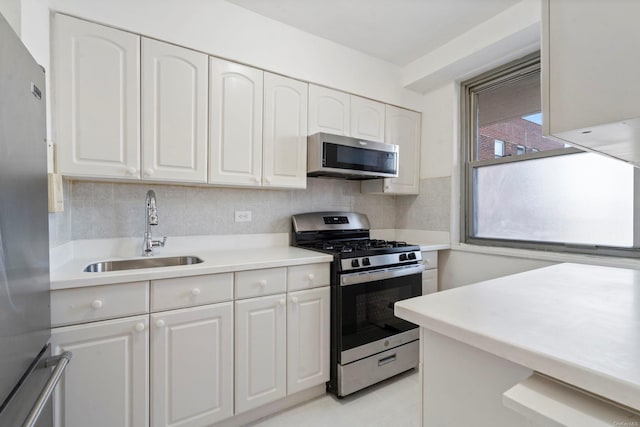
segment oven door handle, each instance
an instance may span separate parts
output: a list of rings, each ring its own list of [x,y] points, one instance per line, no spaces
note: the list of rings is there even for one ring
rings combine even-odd
[[[420,274],[425,270],[423,262],[409,265],[386,268],[354,273],[344,274],[340,276],[340,285],[345,286],[394,278],[416,274]]]

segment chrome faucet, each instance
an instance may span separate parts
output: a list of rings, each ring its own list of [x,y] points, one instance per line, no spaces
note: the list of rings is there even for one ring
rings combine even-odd
[[[164,247],[167,239],[165,236],[162,240],[153,240],[151,230],[151,226],[158,226],[158,221],[155,192],[153,190],[149,190],[146,195],[146,210],[145,221],[146,225],[143,242],[143,256],[153,256],[153,247]]]

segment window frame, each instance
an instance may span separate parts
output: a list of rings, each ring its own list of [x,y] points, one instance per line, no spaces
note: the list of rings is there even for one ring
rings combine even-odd
[[[524,153],[526,154],[483,160],[476,160],[477,122],[477,95],[483,90],[507,84],[532,74],[541,72],[540,53],[536,52],[470,79],[461,83],[460,89],[461,103],[461,153],[460,230],[460,239],[461,243],[474,245],[566,253],[611,256],[630,258],[640,258],[640,176],[640,170],[634,167],[633,180],[634,193],[633,208],[633,247],[629,248],[595,245],[489,238],[474,237],[474,174],[478,167],[509,163],[556,156],[578,154],[586,151],[573,147],[568,147],[552,150]],[[566,143],[566,141],[555,139],[559,142]]]

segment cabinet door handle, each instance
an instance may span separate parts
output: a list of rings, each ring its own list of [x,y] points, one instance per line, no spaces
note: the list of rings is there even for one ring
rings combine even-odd
[[[99,299],[97,299],[93,301],[92,300],[91,307],[96,310],[102,308],[103,306],[103,301]]]
[[[165,321],[161,319],[158,319],[155,323],[156,327],[161,328],[165,326]]]
[[[145,175],[148,176],[152,176],[154,174],[154,170],[152,168],[149,168],[145,169]]]
[[[310,281],[314,280],[315,277],[313,273],[309,273],[308,276],[307,276]]]
[[[280,306],[284,306],[286,304],[286,300],[283,298],[279,300],[279,304]]]
[[[135,329],[137,332],[141,332],[145,330],[146,329],[146,325],[142,322],[140,322],[135,325]]]
[[[291,300],[293,304],[297,304],[299,300],[298,301],[298,297],[295,297],[295,296],[291,298]]]
[[[258,281],[258,285],[262,288],[266,287],[267,283],[268,283],[266,279],[263,279]]]
[[[191,291],[192,296],[196,296],[200,295],[201,291],[200,288],[193,288]]]
[[[253,181],[257,183],[260,183],[261,181],[260,177],[253,177]]]
[[[271,178],[266,178],[265,182],[267,183],[265,184],[271,184],[272,182]]]
[[[126,172],[130,175],[134,175],[138,172],[137,171],[135,168],[131,167],[130,167],[126,169]]]

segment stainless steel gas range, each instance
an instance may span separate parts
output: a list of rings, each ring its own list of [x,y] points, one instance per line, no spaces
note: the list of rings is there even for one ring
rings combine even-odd
[[[352,212],[316,212],[293,215],[293,242],[296,246],[332,254],[334,258],[331,269],[331,365],[328,389],[342,397],[417,366],[419,357],[418,326],[393,315],[393,306],[396,301],[421,295],[421,275],[424,268],[419,246],[401,242],[370,239],[370,225],[366,215]]]

